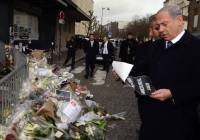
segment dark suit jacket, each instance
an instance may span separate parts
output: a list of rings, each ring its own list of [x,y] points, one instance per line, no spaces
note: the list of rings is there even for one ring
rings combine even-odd
[[[145,63],[142,61],[145,61],[149,50],[153,42],[154,41],[150,40],[145,42],[137,45],[139,46],[137,47],[135,56],[134,65],[139,65]],[[140,71],[139,69],[138,71]]]
[[[141,117],[142,121],[142,125],[140,135],[140,140],[199,140],[200,138],[198,135],[199,127],[198,125],[196,108],[199,101],[200,95],[199,81],[200,77],[200,41],[187,32],[186,32],[182,38],[176,43],[171,47],[165,50],[165,40],[160,40],[156,41],[151,47],[144,63],[139,65],[135,65],[133,72],[135,76],[144,74],[149,76],[152,80],[153,84],[156,89],[170,89],[172,93],[174,101],[171,98],[163,102],[153,99],[149,97],[143,97],[139,96],[138,99],[139,110]]]
[[[75,40],[71,40],[66,43],[66,48],[68,48],[68,53],[71,54],[75,54],[75,53],[77,49],[77,44]]]
[[[136,50],[138,46],[138,43],[134,40],[132,39],[130,40],[126,39],[128,40],[124,40],[121,45],[120,47],[119,58],[122,58],[120,59],[124,62],[131,63],[133,62],[133,58],[136,54]]]
[[[92,47],[90,41],[88,41],[85,43],[84,50],[86,54],[86,57],[90,59],[96,59],[96,56],[99,52],[99,43],[96,41],[95,40],[93,45]]]

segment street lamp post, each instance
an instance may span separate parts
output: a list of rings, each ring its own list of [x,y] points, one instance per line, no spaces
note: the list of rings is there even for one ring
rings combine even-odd
[[[106,10],[110,10],[110,8],[108,7],[102,7],[102,11],[101,20],[101,28],[100,37],[102,37],[102,33],[103,25],[103,11]]]

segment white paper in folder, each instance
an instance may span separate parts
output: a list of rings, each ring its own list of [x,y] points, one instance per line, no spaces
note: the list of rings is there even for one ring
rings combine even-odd
[[[133,67],[133,65],[128,63],[116,61],[113,61],[112,65],[113,69],[124,82],[125,82],[125,81],[129,75],[131,71],[131,70]]]

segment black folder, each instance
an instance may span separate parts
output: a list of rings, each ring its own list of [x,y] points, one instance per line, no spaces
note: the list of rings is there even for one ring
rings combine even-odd
[[[151,80],[148,76],[144,75],[136,77],[131,76],[130,75],[127,79],[128,84],[135,89],[136,92],[141,95],[149,95],[153,92],[155,91],[155,87],[153,85]]]

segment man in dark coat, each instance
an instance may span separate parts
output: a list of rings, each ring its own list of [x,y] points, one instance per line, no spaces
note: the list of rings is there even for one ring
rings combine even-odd
[[[108,74],[109,70],[110,61],[112,61],[114,57],[114,48],[113,44],[109,41],[107,36],[106,35],[103,39],[103,42],[101,48],[102,48],[101,51],[102,49],[103,63],[103,70],[105,70]]]
[[[158,25],[156,23],[156,19],[155,15],[154,15],[150,17],[149,22],[149,39],[151,40],[146,41],[143,43],[139,44],[139,47],[137,49],[137,54],[136,54],[134,62],[134,66],[137,66],[137,70],[138,72],[142,72],[144,70],[143,63],[145,63],[146,59],[151,48],[152,46],[153,48],[152,44],[154,41],[159,39]],[[138,102],[138,108],[140,117],[142,117],[141,114],[142,116],[141,107],[142,107],[141,102]],[[130,75],[133,75],[132,71]]]
[[[67,57],[63,65],[65,65],[69,62],[70,58],[72,60],[71,63],[71,69],[74,69],[75,63],[75,58],[77,46],[77,44],[74,37],[70,37],[72,38],[66,43],[66,48],[68,48]]]
[[[136,52],[137,52],[135,57],[134,64],[135,65],[140,65],[140,63],[142,64],[149,51],[149,49],[152,49],[149,47],[153,47],[151,45],[155,40],[159,39],[158,25],[156,23],[156,19],[155,15],[154,15],[150,17],[149,20],[149,40],[144,42],[144,43],[139,44]]]
[[[183,18],[181,14],[181,10],[176,6],[171,6],[169,5],[159,10],[156,16],[156,22],[159,27],[158,29],[161,39],[156,41],[153,43],[150,51],[143,64],[135,65],[133,72],[135,76],[142,75],[146,75],[150,77],[154,86],[157,90],[153,92],[150,96],[138,96],[138,102],[140,105],[140,110],[142,123],[139,140],[200,140],[199,132],[198,118],[196,109],[200,96],[199,82],[200,76],[200,66],[199,62],[200,58],[200,40],[199,40],[183,29]]]
[[[84,49],[86,56],[86,71],[85,78],[88,79],[89,75],[92,77],[93,77],[94,69],[95,68],[96,56],[99,52],[99,44],[98,42],[94,40],[94,36],[95,35],[91,34],[90,35],[89,41],[86,42],[84,48]]]
[[[127,39],[122,42],[120,46],[119,58],[121,58],[121,61],[124,62],[131,63],[132,65],[134,57],[136,54],[136,50],[138,46],[138,42],[137,44],[136,40],[133,39],[133,37],[132,33],[128,33],[127,38]]]

